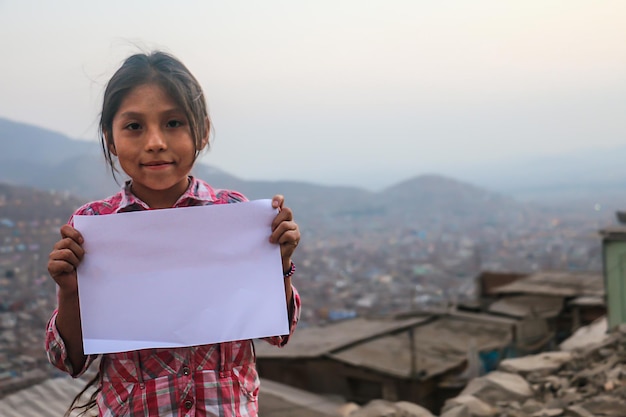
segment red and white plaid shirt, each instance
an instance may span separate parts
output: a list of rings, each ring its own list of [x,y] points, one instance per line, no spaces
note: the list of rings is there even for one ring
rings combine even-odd
[[[153,349],[102,355],[100,366],[100,391],[97,398],[99,416],[218,416],[223,417],[246,416],[258,416],[258,404],[259,378],[256,370],[253,340],[243,340],[231,342],[182,348]],[[203,181],[191,177],[191,183],[187,190],[178,200],[175,207],[233,203],[247,200],[241,193],[224,190],[215,190]],[[128,182],[123,190],[108,199],[89,203],[78,209],[74,215],[101,215],[149,209],[147,205],[132,194]],[[55,310],[47,326],[45,346],[49,360],[55,367],[75,377],[81,376],[98,356],[89,355],[83,369],[74,370],[69,362],[65,345],[56,327],[57,310]],[[297,325],[300,313],[300,298],[295,289],[289,312],[290,322],[290,335],[270,337],[263,340],[277,346],[284,346]]]

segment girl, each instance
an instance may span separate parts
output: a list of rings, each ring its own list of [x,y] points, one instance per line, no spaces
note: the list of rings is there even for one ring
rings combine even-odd
[[[104,200],[91,202],[78,209],[73,215],[102,215],[141,210],[241,202],[247,199],[235,191],[215,190],[189,173],[201,150],[208,147],[210,123],[202,90],[196,79],[180,61],[170,55],[160,52],[130,55],[106,85],[99,128],[103,152],[114,176],[116,170],[115,159],[130,178],[120,192]],[[86,405],[76,407],[78,395],[69,409],[82,408],[84,412],[96,405],[100,416],[257,416],[259,383],[252,340],[243,340],[219,344],[167,349],[153,349],[102,355],[98,374],[85,389],[94,384],[97,388]],[[47,325],[46,348],[51,364],[74,377],[82,375],[96,357],[83,354],[76,270],[84,255],[83,238],[70,222],[61,228],[61,239],[55,245],[48,262],[48,271],[58,286],[58,306]],[[272,224],[270,241],[280,245],[284,275],[284,282],[291,334],[296,327],[300,309],[300,298],[290,283],[296,266],[290,261],[301,236],[291,210],[285,206],[283,197],[277,194],[271,204],[280,210]],[[265,339],[272,344],[282,347],[288,342],[289,334]]]

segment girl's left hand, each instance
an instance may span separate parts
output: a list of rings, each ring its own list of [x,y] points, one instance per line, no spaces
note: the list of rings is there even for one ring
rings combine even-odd
[[[279,209],[279,212],[274,219],[272,223],[272,233],[270,237],[270,242],[280,244],[281,254],[283,266],[283,271],[287,271],[291,263],[291,257],[299,243],[300,239],[300,233],[298,225],[294,220],[292,210],[284,205],[284,197],[281,195],[275,195],[272,200],[272,207]]]

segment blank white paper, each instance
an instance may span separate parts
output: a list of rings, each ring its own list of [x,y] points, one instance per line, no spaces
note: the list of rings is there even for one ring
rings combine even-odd
[[[88,354],[120,352],[150,348],[183,347],[288,334],[289,329],[279,245],[270,243],[271,224],[278,211],[271,207],[271,199],[240,203],[133,212],[99,216],[74,216],[74,227],[83,234],[85,255],[77,270],[84,352]]]

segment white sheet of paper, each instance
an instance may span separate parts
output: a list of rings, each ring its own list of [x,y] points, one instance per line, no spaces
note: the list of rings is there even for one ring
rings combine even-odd
[[[271,223],[277,212],[268,199],[241,203],[133,212],[101,216],[74,216],[74,227],[83,234],[85,255],[77,270],[84,350],[86,354],[120,352],[148,348],[181,347],[288,334],[288,321],[279,245],[269,243]]]

